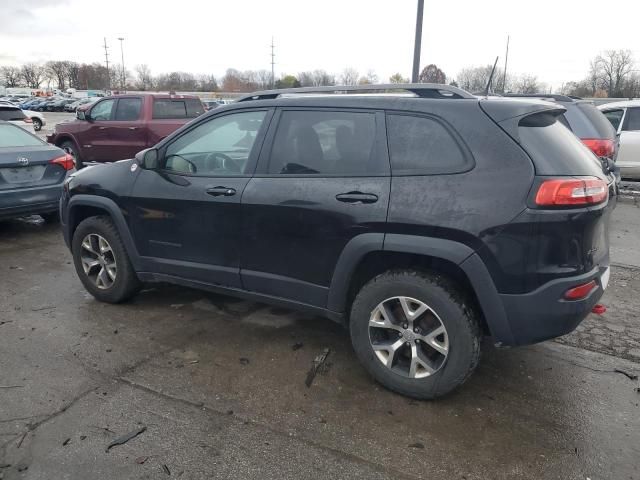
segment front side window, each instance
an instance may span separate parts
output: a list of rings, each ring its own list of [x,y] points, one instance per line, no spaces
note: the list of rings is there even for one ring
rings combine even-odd
[[[274,174],[321,175],[377,175],[386,171],[379,160],[375,148],[376,118],[374,113],[331,111],[283,111],[274,140],[267,173]]]
[[[267,111],[254,111],[235,113],[214,118],[199,125],[192,130],[180,137],[168,146],[165,156],[165,170],[177,173],[192,175],[217,176],[240,175],[245,174],[249,158],[253,149],[256,138],[265,117]]]
[[[133,121],[139,119],[142,105],[142,100],[139,98],[123,98],[119,99],[117,107],[115,116],[115,120],[124,121]]]
[[[453,136],[440,122],[431,118],[397,114],[387,115],[387,130],[389,150],[392,171],[394,175],[412,175],[457,173],[466,171],[473,166],[472,160],[464,154],[460,146]]]
[[[90,115],[92,120],[100,121],[104,121],[111,120],[113,108],[114,108],[116,100],[114,99],[108,99],[110,100],[105,100],[98,103],[91,109]]]
[[[625,121],[624,131],[640,131],[640,107],[627,108],[627,114],[628,120]]]
[[[623,116],[624,111],[621,109],[612,110],[604,111],[603,113],[615,129],[617,131]]]

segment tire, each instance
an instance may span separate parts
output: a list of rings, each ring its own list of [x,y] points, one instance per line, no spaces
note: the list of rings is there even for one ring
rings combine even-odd
[[[373,378],[387,388],[401,394],[418,399],[434,399],[445,395],[460,386],[471,376],[479,361],[482,335],[479,321],[470,303],[450,280],[438,274],[404,270],[386,272],[369,281],[358,293],[352,305],[350,315],[350,331],[353,347],[360,361]],[[391,320],[394,328],[378,327],[385,320],[379,305],[386,305],[385,315]],[[399,345],[393,356],[391,368],[387,366],[391,353],[386,347]],[[406,321],[406,311],[417,314],[413,320]],[[413,372],[414,356],[419,359]],[[431,337],[441,331],[441,326],[445,329],[444,333]],[[418,310],[428,307],[421,315]],[[418,335],[411,325],[418,327]],[[370,320],[375,326],[371,328]]]
[[[55,212],[42,213],[40,215],[46,223],[50,224],[53,223],[57,223],[60,221],[59,212],[55,211]]]
[[[75,269],[86,290],[94,296],[97,300],[108,303],[120,303],[129,299],[137,293],[140,288],[140,283],[134,271],[121,238],[115,226],[109,217],[105,216],[88,217],[80,223],[73,234],[72,247],[72,252]],[[94,253],[101,251],[97,242],[93,242],[97,237],[101,237],[106,243],[110,250],[104,253],[104,257],[108,257],[106,264],[110,263],[115,266],[115,276],[111,277],[106,270],[105,263],[101,263],[86,273],[83,264],[83,258],[92,260],[98,256],[92,254],[83,246],[83,242],[89,237]],[[99,285],[97,272],[105,269],[104,277],[112,283]]]
[[[65,140],[58,146],[64,150],[68,150],[71,155],[73,156],[76,170],[79,170],[85,167],[79,154],[78,149],[76,145],[73,141],[69,140]]]
[[[35,117],[33,119],[32,117],[33,128],[34,126],[34,131],[40,131],[42,128],[42,122],[39,118]]]

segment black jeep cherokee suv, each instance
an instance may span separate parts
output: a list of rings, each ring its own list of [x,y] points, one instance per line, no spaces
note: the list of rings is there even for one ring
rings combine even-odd
[[[62,229],[84,287],[100,301],[115,303],[131,298],[143,282],[170,282],[318,313],[347,325],[358,357],[373,377],[390,389],[419,399],[439,397],[466,381],[478,363],[482,334],[490,334],[498,345],[516,346],[540,341],[571,332],[593,308],[607,286],[609,275],[608,225],[616,194],[614,179],[591,152],[558,119],[565,108],[537,100],[483,99],[444,85],[412,84],[263,91],[199,117],[134,159],[85,168],[66,181],[61,204]],[[412,94],[390,94],[391,88]]]

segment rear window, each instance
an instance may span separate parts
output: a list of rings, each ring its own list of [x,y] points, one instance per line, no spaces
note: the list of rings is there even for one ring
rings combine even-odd
[[[467,171],[472,167],[472,161],[469,155],[465,155],[458,142],[443,124],[432,118],[395,114],[387,115],[387,128],[389,151],[393,175],[416,175],[456,173]]]
[[[0,120],[11,121],[19,120],[23,120],[26,116],[21,109],[17,108],[7,107],[0,107]]]
[[[202,104],[199,99],[154,99],[152,119],[170,119],[195,118],[203,113],[204,111]]]
[[[537,175],[578,175],[597,176],[602,175],[602,164],[597,158],[575,135],[554,117],[548,114],[529,115],[522,120],[518,129],[520,143],[533,160]]]
[[[15,147],[40,146],[45,145],[45,142],[23,130],[22,128],[9,124],[0,124],[0,148],[7,147]]]
[[[619,128],[624,112],[622,109],[612,110],[602,112],[616,130]]]
[[[580,138],[589,138],[612,139],[615,137],[616,133],[614,128],[601,111],[596,108],[593,104],[585,102],[580,102],[575,104],[574,108],[568,106],[565,115],[569,123],[574,134]]]

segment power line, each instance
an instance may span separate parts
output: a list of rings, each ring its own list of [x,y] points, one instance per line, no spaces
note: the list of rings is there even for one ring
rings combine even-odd
[[[275,88],[275,68],[274,70],[275,62],[275,57],[274,48],[275,48],[273,36],[272,35],[271,48],[271,88]]]
[[[104,37],[104,42],[105,58],[107,74],[107,89],[105,90],[110,90],[110,75],[109,66],[108,49],[109,47],[107,46],[106,37]]]

